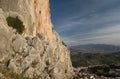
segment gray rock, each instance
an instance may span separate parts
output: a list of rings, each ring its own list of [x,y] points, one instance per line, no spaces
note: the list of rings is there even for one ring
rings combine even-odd
[[[34,70],[31,66],[30,69],[29,67],[24,76],[26,77],[33,78],[34,78],[34,73],[35,75]]]
[[[13,39],[12,46],[14,51],[18,53],[19,53],[23,52],[26,47],[27,46],[26,41],[22,36],[18,35]]]
[[[18,69],[14,60],[12,58],[9,62],[8,68],[13,72],[18,73],[19,73]]]
[[[43,33],[39,34],[41,33],[37,33],[37,37],[38,36],[40,40],[45,40],[45,35]]]
[[[66,46],[63,45],[62,41],[57,33],[53,29],[53,27],[50,18],[49,0],[0,0],[0,46],[0,63],[3,63],[5,67],[6,66],[7,66],[11,72],[24,75],[24,76],[32,78],[45,79],[70,79],[73,75],[74,74],[70,57],[70,53]],[[24,25],[25,29],[22,34],[18,34],[18,33],[14,31],[16,30],[8,26],[6,19],[8,16],[13,17],[18,17]],[[8,62],[7,65],[6,64],[6,62]]]

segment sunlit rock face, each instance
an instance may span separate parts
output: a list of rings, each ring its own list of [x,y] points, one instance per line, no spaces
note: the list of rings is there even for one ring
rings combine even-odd
[[[59,36],[54,29],[51,22],[50,15],[50,9],[49,0],[0,0],[0,47],[0,67],[4,65],[9,71],[7,72],[12,72],[18,74],[23,74],[23,76],[32,78],[43,79],[68,79],[72,78],[73,72],[69,51],[62,41]],[[22,32],[20,35],[18,31],[18,30],[22,30]],[[21,29],[21,25],[25,26],[23,27],[25,28]],[[9,23],[8,20],[5,20],[9,17]],[[16,18],[18,21],[14,22]],[[7,24],[10,23],[11,25]]]
[[[14,16],[12,17],[18,16],[24,23],[26,29],[24,34],[27,35],[31,35],[35,36],[38,33],[43,33],[47,35],[49,39],[53,40],[52,39],[52,28],[51,28],[52,26],[50,16],[49,0],[1,0],[0,2],[0,6],[2,9],[6,14],[6,16]]]

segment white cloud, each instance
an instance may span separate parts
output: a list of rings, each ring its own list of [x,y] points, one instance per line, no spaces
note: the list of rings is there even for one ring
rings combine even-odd
[[[79,8],[75,11],[77,12],[73,12],[74,14],[74,15],[71,13],[67,14],[70,16],[64,16],[64,18],[62,18],[61,22],[58,23],[56,28],[58,32],[63,34],[63,35],[62,37],[64,41],[69,45],[85,44],[90,43],[101,43],[114,44],[118,44],[120,45],[119,41],[120,39],[120,6],[117,4],[115,3],[120,2],[120,1],[116,0],[101,0],[103,1],[95,0],[91,0],[93,3],[97,3],[95,4],[89,4],[88,6],[84,5],[81,6],[84,6],[83,9],[80,9],[81,11],[78,10]],[[68,32],[68,31],[72,33],[73,31],[77,31],[78,32],[74,32],[76,33],[70,35]],[[80,0],[76,0],[77,2],[82,1]],[[66,33],[66,35],[65,35],[62,32]],[[80,31],[79,31],[76,30],[80,29]],[[63,37],[63,36],[67,36],[65,37]],[[99,1],[100,3],[97,2]],[[77,5],[76,2],[75,4]],[[85,32],[80,32],[83,31]],[[89,7],[90,5],[90,9]],[[83,1],[84,3],[84,0]],[[116,6],[117,5],[119,6]]]
[[[96,30],[96,31],[90,33],[80,34],[75,35],[67,37],[64,37],[63,39],[69,46],[74,45],[84,44],[91,43],[99,43],[104,44],[102,43],[111,44],[120,45],[120,41],[119,43],[120,37],[120,25],[119,24],[117,25],[111,26]],[[86,37],[82,37],[80,36],[85,36],[86,34]]]
[[[107,25],[108,24],[112,24],[110,23],[120,21],[120,15],[119,17],[120,13],[120,9],[119,11],[118,8],[116,9],[110,10],[104,13],[92,13],[85,16],[83,18],[79,17],[79,14],[77,15],[66,18],[62,21],[60,22],[62,23],[58,24],[59,28],[58,26],[58,32],[68,31],[69,29],[69,31],[73,29],[70,28],[74,28],[79,27],[80,29],[88,27],[97,27],[97,25],[106,24]]]

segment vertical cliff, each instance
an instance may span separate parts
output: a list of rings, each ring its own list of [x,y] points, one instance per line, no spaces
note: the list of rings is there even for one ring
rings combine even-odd
[[[68,79],[72,78],[73,72],[70,56],[68,48],[67,48],[59,37],[59,36],[54,29],[52,23],[51,24],[50,13],[49,0],[0,0],[0,47],[0,68],[4,67],[8,69],[8,72],[12,73],[21,74],[25,77],[35,78],[40,79]],[[1,72],[0,72],[1,74],[3,73]],[[3,76],[5,76],[4,73]]]

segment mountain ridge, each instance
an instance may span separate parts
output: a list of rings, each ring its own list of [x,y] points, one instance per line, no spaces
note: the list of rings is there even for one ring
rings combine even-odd
[[[116,52],[120,51],[120,46],[115,45],[101,44],[86,44],[84,45],[80,45],[72,46],[70,47],[71,51],[77,51],[75,52],[79,51],[84,52],[86,51],[87,53],[87,51],[92,52],[104,52],[108,53],[112,52]]]

